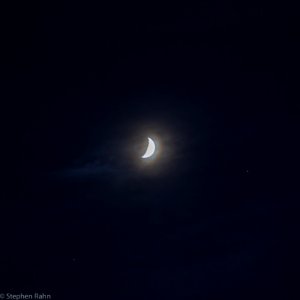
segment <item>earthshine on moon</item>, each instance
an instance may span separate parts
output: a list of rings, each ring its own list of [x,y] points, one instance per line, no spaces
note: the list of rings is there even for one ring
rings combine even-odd
[[[142,157],[143,158],[147,158],[151,157],[154,153],[156,148],[155,145],[154,141],[150,138],[148,136],[148,146],[145,153]]]

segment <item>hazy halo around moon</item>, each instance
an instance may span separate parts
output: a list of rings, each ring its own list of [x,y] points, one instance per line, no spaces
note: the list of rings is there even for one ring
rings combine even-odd
[[[154,141],[150,138],[148,136],[148,146],[145,153],[141,158],[147,158],[151,157],[154,153],[156,148]]]

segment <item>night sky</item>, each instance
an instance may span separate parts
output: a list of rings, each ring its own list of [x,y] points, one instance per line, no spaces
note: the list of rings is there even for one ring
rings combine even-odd
[[[2,179],[0,210],[0,293],[29,294],[35,292],[52,294],[52,299],[186,299],[292,299],[298,292],[300,274],[297,263],[299,236],[299,122],[299,11],[294,7],[259,1],[226,2],[220,1],[200,1],[197,6],[156,5],[142,2],[131,6],[127,3],[104,4],[99,1],[77,1],[63,0],[56,3],[51,1],[12,3],[2,10],[1,25],[1,86],[2,156]],[[140,158],[147,144],[147,136],[155,136],[161,145],[161,153],[151,164],[145,164]]]

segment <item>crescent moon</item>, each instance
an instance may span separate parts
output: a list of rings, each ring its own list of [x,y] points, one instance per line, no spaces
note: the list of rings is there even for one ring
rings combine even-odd
[[[151,157],[154,153],[156,148],[154,141],[150,138],[148,136],[148,146],[145,153],[142,157],[143,158],[147,158]]]

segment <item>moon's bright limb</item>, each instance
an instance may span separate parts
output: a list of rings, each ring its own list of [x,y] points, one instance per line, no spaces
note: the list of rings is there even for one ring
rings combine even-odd
[[[145,153],[142,157],[143,158],[148,158],[154,154],[156,148],[155,145],[154,141],[150,138],[148,136],[148,145],[147,149]]]

